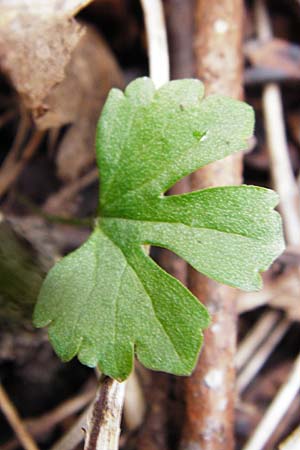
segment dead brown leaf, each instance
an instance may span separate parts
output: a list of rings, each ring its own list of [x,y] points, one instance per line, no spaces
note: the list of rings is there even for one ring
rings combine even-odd
[[[59,147],[56,161],[59,176],[66,180],[73,180],[86,171],[95,158],[94,144],[96,124],[103,104],[109,91],[113,87],[123,87],[122,75],[116,61],[104,40],[92,27],[88,26],[85,34],[76,48],[66,69],[66,77],[62,82],[53,88],[49,96],[45,99],[46,111],[35,118],[37,126],[42,129],[56,127],[66,124],[73,123],[65,134]]]
[[[26,106],[37,111],[43,111],[45,107],[43,101],[53,87],[58,83],[63,80],[65,68],[70,59],[72,53],[83,33],[83,27],[71,17],[91,1],[67,0],[49,0],[41,2],[37,0],[0,0],[0,65],[3,72],[7,74],[16,90],[21,96]]]

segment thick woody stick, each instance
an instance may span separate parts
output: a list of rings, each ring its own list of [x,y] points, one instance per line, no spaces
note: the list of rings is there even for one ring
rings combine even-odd
[[[235,303],[236,291],[210,280],[190,269],[189,274],[189,287],[208,308],[212,316],[212,324],[205,334],[205,344],[193,376],[185,380],[185,391],[186,413],[181,445],[181,450],[232,450],[234,446],[233,429],[235,392],[234,385],[235,381],[234,358],[236,347],[236,337],[237,321]],[[210,0],[209,5],[203,0],[196,0],[196,23],[195,40],[196,74],[206,84],[206,94],[218,93],[237,98],[242,98],[242,48],[243,0]],[[242,156],[236,155],[207,166],[191,176],[192,191],[210,186],[240,184],[242,174]]]

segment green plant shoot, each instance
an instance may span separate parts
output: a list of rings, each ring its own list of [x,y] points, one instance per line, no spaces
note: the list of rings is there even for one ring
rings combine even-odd
[[[202,340],[202,330],[209,325],[209,316],[204,306],[178,281],[163,270],[149,257],[143,246],[148,244],[169,249],[184,259],[197,270],[219,282],[249,291],[261,288],[261,272],[267,269],[284,248],[280,215],[273,210],[278,202],[278,195],[269,189],[245,185],[211,188],[175,196],[163,196],[165,192],[179,180],[199,168],[243,149],[253,132],[254,118],[251,107],[242,102],[216,95],[204,98],[204,87],[200,81],[191,79],[172,81],[156,91],[150,78],[141,78],[130,83],[124,93],[117,89],[111,90],[99,121],[96,144],[100,181],[99,213],[94,230],[82,247],[65,257],[52,268],[43,284],[34,313],[34,322],[37,327],[49,326],[49,337],[56,352],[65,362],[77,355],[82,363],[92,367],[98,365],[102,372],[118,380],[125,380],[132,370],[134,355],[148,368],[183,375],[189,375],[195,366]]]

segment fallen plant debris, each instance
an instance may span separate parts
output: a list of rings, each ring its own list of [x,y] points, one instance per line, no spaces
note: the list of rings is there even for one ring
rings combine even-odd
[[[0,225],[0,371],[1,385],[0,408],[0,450],[37,449],[66,450],[88,448],[147,450],[184,450],[188,448],[208,450],[298,450],[299,405],[299,290],[299,245],[300,227],[299,180],[300,160],[299,79],[300,69],[299,2],[294,0],[245,2],[241,0],[212,1],[142,0],[144,10],[135,0],[0,0],[0,194],[2,221]],[[255,135],[245,152],[208,165],[192,176],[186,176],[160,199],[170,206],[173,220],[178,212],[178,198],[196,197],[198,189],[222,191],[221,185],[245,183],[257,194],[274,190],[280,194],[279,208],[283,218],[287,249],[263,276],[263,290],[245,293],[200,276],[173,252],[159,248],[164,244],[147,224],[147,240],[137,227],[123,229],[122,240],[143,238],[143,256],[152,267],[161,266],[191,289],[208,308],[212,320],[196,370],[190,378],[151,371],[136,361],[132,386],[112,383],[117,388],[115,401],[111,381],[74,360],[65,364],[59,360],[49,344],[46,331],[33,329],[30,319],[40,285],[50,267],[64,256],[77,254],[93,228],[105,227],[105,220],[118,228],[120,213],[133,214],[125,197],[109,210],[107,202],[96,215],[98,193],[105,184],[105,167],[96,168],[94,142],[96,123],[111,88],[124,89],[133,79],[149,76],[167,83],[166,28],[168,35],[171,78],[198,78],[204,81],[207,94],[229,95],[244,100],[254,108],[256,119]],[[117,168],[114,188],[107,187],[107,195],[111,200],[132,178],[126,165],[137,166],[136,178],[146,183],[148,173],[159,169],[162,160],[153,162],[142,145],[133,150],[130,142],[130,148]],[[206,221],[218,212],[222,223],[238,218],[232,198],[220,196],[218,207],[202,215]],[[120,138],[116,143],[109,138],[108,160],[113,155],[113,148],[124,148],[133,128],[118,121],[115,126]],[[148,222],[147,209],[159,218],[160,206],[150,199],[150,192],[141,198],[137,222]],[[260,208],[254,195],[251,206],[243,196],[238,207],[248,209],[245,219],[252,234]],[[197,260],[212,239],[202,236],[199,241],[190,240],[190,249]],[[117,365],[111,356],[122,353],[123,347],[109,335],[106,362]],[[178,333],[180,345],[184,342],[181,331],[183,308],[173,313],[171,334]],[[162,356],[172,365],[160,339],[150,350],[158,356],[153,367],[162,368]],[[96,310],[78,309],[73,301],[70,310],[78,313],[80,327],[88,315],[99,325]],[[181,231],[167,241],[169,248],[177,251],[187,243],[185,232]],[[223,275],[230,268],[225,247],[211,264],[213,271],[223,263]],[[82,265],[71,270],[74,291],[80,279],[90,282]],[[240,276],[251,261],[239,250],[235,270]],[[173,131],[176,145],[181,146],[182,117]],[[148,312],[140,322],[141,337],[151,322]],[[197,125],[191,138],[197,144],[201,140],[203,129]],[[57,303],[61,306],[70,289],[65,282]],[[230,116],[237,128],[242,119],[239,112]],[[159,131],[165,122],[157,113],[155,127]],[[184,336],[190,333],[195,341],[200,332],[183,329]],[[109,324],[101,312],[100,319],[102,332]],[[196,205],[189,209],[194,231]],[[118,312],[122,323],[127,323],[129,314]],[[147,158],[148,170],[141,169],[142,155]],[[220,149],[227,139],[225,127],[220,139]],[[271,227],[261,219],[260,227],[270,233]],[[251,252],[261,250],[258,238],[251,248]],[[145,124],[144,111],[133,120]],[[153,62],[154,46],[160,50],[160,57]],[[183,105],[190,99],[186,89],[181,101]],[[245,141],[236,146],[237,152],[248,146]],[[207,252],[201,264],[209,265],[210,259]],[[163,293],[162,287],[155,278],[155,288]],[[121,419],[121,431],[119,445],[116,440]],[[113,427],[107,435],[106,418]],[[224,233],[224,242],[230,241],[230,233]],[[118,408],[124,400],[123,418]],[[111,277],[110,286],[116,286],[116,277]],[[148,257],[148,243],[155,243]],[[100,405],[110,399],[112,403],[105,408]],[[169,124],[165,124],[164,136],[168,136]],[[100,388],[108,384],[107,396]],[[233,140],[236,129],[227,132]],[[179,166],[179,152],[174,163]],[[97,348],[104,348],[98,338]],[[147,61],[150,54],[151,74]],[[196,313],[188,321],[194,323]],[[224,375],[220,384],[220,369]],[[116,412],[113,422],[110,412]],[[138,311],[133,318],[137,322]]]

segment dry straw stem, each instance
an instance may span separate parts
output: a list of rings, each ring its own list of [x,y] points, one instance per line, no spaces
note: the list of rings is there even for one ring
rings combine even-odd
[[[7,420],[13,429],[16,435],[23,447],[27,450],[39,450],[36,444],[31,436],[28,432],[15,407],[11,401],[2,385],[0,383],[0,407]]]
[[[142,388],[135,369],[128,378],[125,392],[124,409],[124,418],[126,426],[129,431],[133,431],[141,426],[143,422],[146,410],[145,400]]]
[[[243,340],[239,345],[237,353],[235,359],[235,365],[237,370],[240,370],[251,358],[254,353],[261,344],[267,337],[273,329],[275,325],[278,321],[280,316],[279,312],[275,311],[268,311],[263,314]]]
[[[273,401],[250,439],[242,450],[262,450],[268,440],[287,411],[290,405],[300,389],[300,353],[294,363],[293,368],[287,380],[280,389],[278,393]]]
[[[263,366],[278,344],[286,333],[290,326],[290,321],[287,319],[282,319],[274,328],[271,333],[265,341],[259,348],[257,352],[254,354],[249,362],[240,373],[237,379],[237,390],[240,395],[243,392],[254,378]]]
[[[163,6],[161,0],[141,0],[141,4],[143,11],[147,37],[150,72],[150,77],[157,88],[168,82],[170,77],[169,74],[169,60],[166,29],[163,10]]]

